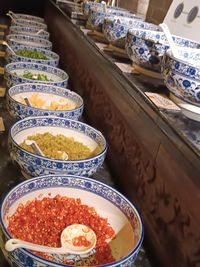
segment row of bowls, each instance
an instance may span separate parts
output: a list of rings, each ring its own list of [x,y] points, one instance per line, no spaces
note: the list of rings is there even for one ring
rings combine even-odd
[[[10,131],[9,144],[12,158],[19,164],[23,172],[31,176],[38,176],[19,184],[6,195],[1,207],[1,245],[11,237],[7,231],[8,223],[8,218],[13,215],[19,204],[25,204],[29,201],[40,196],[49,197],[49,193],[53,197],[59,193],[61,196],[76,197],[78,196],[85,205],[93,206],[100,216],[106,217],[117,234],[116,239],[118,243],[114,244],[113,248],[118,255],[115,262],[105,265],[118,267],[127,266],[132,266],[138,254],[143,238],[144,233],[141,218],[134,206],[124,197],[117,191],[106,185],[85,177],[90,175],[96,171],[103,163],[107,148],[106,140],[99,131],[84,123],[77,120],[82,116],[83,108],[83,100],[80,96],[66,88],[68,83],[68,74],[57,68],[59,57],[51,51],[52,44],[48,41],[49,34],[44,30],[39,38],[34,36],[39,30],[33,27],[41,26],[44,21],[40,18],[23,14],[12,14],[16,21],[21,22],[20,26],[11,26],[10,31],[11,35],[7,36],[7,40],[15,52],[20,49],[43,52],[50,60],[44,62],[36,59],[29,59],[26,57],[14,55],[7,49],[6,59],[8,63],[5,68],[5,76],[7,83],[9,89],[7,93],[7,106],[11,116],[22,119],[14,124]],[[71,136],[85,144],[91,148],[95,148],[97,144],[101,146],[102,151],[99,155],[85,160],[73,161],[61,161],[35,155],[21,148],[20,144],[28,135],[45,132],[60,133],[66,136]],[[17,249],[12,252],[7,252],[2,245],[2,251],[12,267],[42,267],[47,267],[51,266],[55,267],[68,266],[60,263],[60,255],[53,255],[54,261],[45,259],[25,249]],[[40,94],[43,98],[54,97],[64,97],[71,101],[76,102],[78,108],[68,111],[53,111],[35,108],[23,104],[15,99],[20,96],[27,97],[36,92]],[[35,81],[20,77],[25,70],[43,73],[53,80],[51,81]],[[69,255],[64,255],[63,260],[67,260]],[[26,26],[22,25],[22,20],[26,22]],[[42,29],[47,29],[43,25]],[[26,35],[22,35],[25,30]]]
[[[173,39],[178,49],[178,58],[173,55],[170,49],[165,35],[160,26],[142,21],[142,19],[127,11],[112,7],[108,7],[106,13],[102,3],[87,2],[83,6],[83,11],[87,18],[87,27],[96,31],[102,32],[109,43],[118,48],[124,49],[134,65],[137,65],[154,73],[161,73],[161,76],[164,80],[165,85],[167,86],[171,93],[179,99],[178,104],[182,101],[198,106],[200,110],[200,80],[199,76],[200,68],[200,43],[178,36],[172,35]]]

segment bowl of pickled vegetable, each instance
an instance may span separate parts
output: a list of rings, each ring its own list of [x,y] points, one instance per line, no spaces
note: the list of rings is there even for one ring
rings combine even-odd
[[[41,266],[48,267],[80,266],[119,267],[133,267],[142,243],[144,234],[144,229],[140,215],[132,203],[126,199],[123,195],[111,187],[93,179],[78,176],[60,175],[49,175],[33,178],[23,182],[14,187],[5,197],[1,207],[1,230],[2,234],[0,235],[2,250],[9,263],[14,267],[37,267]],[[6,251],[3,244],[7,240],[12,237],[42,245],[53,247],[60,247],[60,236],[63,229],[67,226],[75,223],[83,224],[90,228],[95,232],[97,239],[96,245],[90,255],[85,258],[78,255],[66,254],[62,255],[41,253],[19,248],[11,252]]]
[[[47,39],[48,41],[49,37],[49,33],[48,32],[44,30],[42,31],[38,30],[38,28],[25,26],[11,26],[9,29],[9,34],[14,34],[29,35],[34,37],[38,37],[40,38]],[[40,32],[40,33],[37,32],[41,31]]]
[[[20,45],[12,45],[14,46],[10,46],[15,53],[14,55],[7,47],[6,54],[5,58],[7,62],[7,63],[18,62],[28,62],[45,64],[57,67],[59,63],[59,55],[49,50],[39,48],[35,47]]]
[[[54,116],[72,119],[77,120],[81,117],[84,107],[83,103],[83,99],[77,94],[65,88],[53,86],[54,85],[27,83],[29,84],[19,84],[12,87],[8,90],[7,95],[7,108],[11,116],[22,119],[27,117],[34,116]],[[25,100],[28,99],[31,106],[28,106]]]
[[[7,83],[7,87],[10,87],[17,84],[24,83],[44,83],[57,86],[63,87],[67,87],[69,78],[68,74],[64,71],[58,68],[51,66],[37,63],[25,62],[13,62],[15,63],[10,63],[5,66],[5,72],[4,76]]]
[[[10,34],[6,36],[6,39],[9,45],[22,45],[34,47],[39,47],[37,48],[52,50],[52,42],[51,42],[48,40],[35,36],[26,35],[18,34]]]
[[[20,120],[13,125],[10,132],[9,142],[10,152],[12,157],[19,165],[25,177],[31,177],[40,175],[55,174],[64,174],[88,176],[92,175],[95,172],[101,167],[104,161],[107,149],[107,144],[105,139],[101,132],[82,122],[68,119],[49,116],[40,116],[36,117],[31,117]],[[42,156],[37,155],[30,144],[30,142],[35,142],[41,151],[42,152]]]

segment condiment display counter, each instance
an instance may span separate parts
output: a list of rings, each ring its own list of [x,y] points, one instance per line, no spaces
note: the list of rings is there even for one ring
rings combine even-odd
[[[139,267],[161,266],[165,267],[196,267],[200,265],[200,256],[199,252],[200,242],[200,212],[198,208],[198,203],[200,195],[200,183],[199,179],[200,163],[199,156],[200,124],[184,117],[180,111],[165,108],[161,108],[154,104],[147,93],[154,93],[170,95],[161,80],[146,76],[141,73],[127,73],[118,68],[124,64],[131,64],[128,61],[104,52],[100,49],[101,45],[85,34],[76,20],[70,20],[69,8],[64,4],[58,5],[52,1],[47,1],[44,15],[53,44],[53,50],[60,55],[60,65],[70,76],[70,88],[82,96],[84,100],[85,109],[84,114],[85,118],[88,123],[101,131],[107,139],[109,146],[106,164],[93,178],[114,186],[133,202],[141,213],[144,221],[145,231],[144,249],[142,248],[134,266]],[[1,179],[0,194],[2,198],[9,189],[23,180],[19,167],[12,163],[8,153],[7,139],[9,128],[15,122],[10,117],[6,109],[6,97],[0,97],[0,115],[3,119],[5,126],[5,131],[0,132],[0,175]],[[0,266],[8,266],[1,254],[0,259]],[[2,68],[5,63],[3,57],[0,61]],[[112,179],[106,165],[112,173]],[[3,77],[0,84],[4,84]],[[2,23],[6,23],[4,19]]]
[[[145,226],[145,244],[153,258],[158,259],[158,266],[178,266],[185,267],[200,265],[199,249],[200,245],[200,212],[197,207],[200,195],[200,182],[199,178],[200,168],[199,138],[200,124],[184,117],[180,111],[162,108],[158,108],[151,100],[146,93],[147,92],[170,95],[161,80],[149,77],[139,73],[129,74],[123,72],[114,62],[124,63],[124,61],[103,52],[96,43],[81,30],[79,25],[70,20],[67,8],[63,4],[59,7],[50,0],[45,7],[45,16],[54,46],[55,51],[60,54],[62,67],[69,73],[72,88],[84,98],[86,118],[90,124],[102,131],[109,143],[107,162],[114,176],[118,187],[129,199],[135,203],[142,214]]]
[[[4,129],[1,126],[0,135],[0,175],[1,179],[0,186],[0,195],[2,200],[3,198],[10,189],[24,180],[23,176],[20,169],[18,165],[11,160],[8,149],[8,135],[10,127],[17,121],[11,117],[8,112],[6,106],[6,95],[1,94],[0,101],[0,117],[3,119]],[[107,184],[113,187],[116,187],[114,180],[111,176],[106,164],[104,164],[102,168],[95,174],[94,174],[92,178]],[[151,267],[150,259],[147,256],[146,252],[143,247],[142,247],[135,263],[133,266],[136,267]],[[6,63],[3,54],[5,50],[5,47],[1,46],[2,57],[0,59],[0,70],[2,70]],[[0,266],[6,267],[10,266],[6,261],[1,251],[0,252]],[[6,84],[2,74],[0,77],[0,92],[2,93],[2,88],[5,88]],[[2,25],[8,25],[10,21],[4,18],[0,18],[0,29]],[[4,40],[8,29],[2,29],[2,32],[6,33],[0,37]]]

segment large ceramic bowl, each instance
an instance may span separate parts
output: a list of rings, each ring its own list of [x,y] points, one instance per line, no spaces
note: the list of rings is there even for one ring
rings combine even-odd
[[[94,208],[100,217],[107,218],[117,237],[111,241],[109,245],[113,251],[113,257],[117,260],[111,263],[98,265],[100,267],[125,267],[123,266],[132,267],[137,256],[143,240],[144,230],[141,218],[135,207],[121,194],[112,188],[100,182],[88,178],[76,176],[48,175],[50,176],[45,176],[37,177],[19,184],[10,191],[5,197],[2,203],[1,210],[1,244],[3,243],[11,237],[7,229],[8,227],[8,218],[14,214],[19,204],[25,204],[35,198],[41,200],[41,197],[53,198],[58,194],[62,197],[79,198],[83,204]],[[54,262],[35,255],[34,253],[29,250],[23,249],[17,249],[11,253],[8,253],[2,244],[2,251],[12,267],[59,267],[70,266]],[[60,262],[62,258],[57,255],[53,255],[53,259],[57,262]],[[91,227],[90,223],[86,222],[88,226]],[[76,266],[84,266],[79,264]]]
[[[26,35],[30,35],[34,37],[38,37],[40,38],[47,39],[48,41],[49,37],[49,33],[47,31],[43,30],[41,31],[37,29],[39,28],[24,26],[11,26],[9,29],[9,34],[15,34]],[[40,32],[38,35],[37,33],[40,31]]]
[[[170,50],[168,50],[163,58],[162,67],[162,75],[165,83],[170,92],[184,101],[200,106],[200,49],[180,49],[179,47],[178,52],[179,58],[175,58],[172,54]]]
[[[103,28],[103,32],[105,37],[109,42],[111,44],[117,47],[121,48],[125,48],[126,38],[128,30],[134,28],[138,28],[151,30],[155,30],[155,25],[153,24],[148,23],[138,19],[125,17],[107,17],[104,19]],[[158,32],[161,28],[157,28]]]
[[[18,62],[28,62],[45,64],[57,67],[59,63],[59,55],[49,50],[39,48],[31,46],[17,45],[13,45],[15,46],[11,46],[12,50],[16,53],[22,52],[21,53],[23,54],[17,55],[19,54],[14,54],[8,49],[6,50],[6,54],[5,58],[7,62],[7,63]],[[35,53],[39,53],[40,54],[35,54]]]
[[[169,46],[164,33],[153,30],[131,29],[129,29],[127,34],[126,45],[126,51],[128,55],[134,64],[141,66],[143,68],[149,69],[160,73],[161,69],[161,62],[164,55]],[[200,48],[200,43],[176,36],[172,36],[177,46],[189,47],[196,48]],[[155,25],[155,29],[158,29],[158,26]]]
[[[9,45],[21,45],[37,47],[42,49],[46,49],[51,50],[52,48],[52,43],[49,41],[45,39],[33,36],[17,34],[10,34],[6,36],[6,39]]]
[[[103,10],[104,5],[101,3],[94,2],[88,1],[84,2],[83,3],[83,11],[84,15],[88,17],[89,13],[91,9],[92,8],[97,11],[98,10]],[[124,9],[117,7],[107,6],[107,10],[108,9],[123,10],[124,10]]]
[[[100,10],[97,11],[93,9],[91,9],[89,13],[88,21],[87,22],[87,26],[93,30],[95,30],[101,32],[102,32],[102,28],[104,21],[105,18],[108,17],[114,17],[118,16],[123,17],[134,18],[138,19],[140,18],[135,15],[130,13],[131,12],[125,11],[112,9],[108,9],[106,13],[105,12]]]
[[[35,21],[36,20],[20,19],[14,19],[16,20],[12,20],[11,25],[14,26],[22,26],[35,27],[35,28],[47,30],[47,25],[43,23]]]
[[[105,158],[107,147],[106,140],[100,132],[85,123],[64,118],[53,117],[49,116],[50,117],[34,117],[26,118],[13,125],[10,132],[10,148],[11,154],[20,166],[23,172],[30,176],[34,176],[52,174],[64,174],[77,175],[90,176],[102,165]],[[68,137],[73,137],[77,141],[83,143],[93,151],[99,145],[102,151],[96,156],[82,160],[57,160],[46,157],[42,157],[29,152],[21,147],[20,145],[28,136],[39,133],[45,133],[48,132],[55,135],[62,134]]]
[[[9,87],[10,87],[17,84],[24,83],[42,83],[63,87],[67,87],[69,77],[67,73],[60,69],[52,66],[42,64],[25,62],[17,62],[13,63],[10,63],[5,66],[5,72],[4,76],[6,80],[8,88]],[[39,74],[44,76],[49,80],[35,80],[28,78],[22,77],[23,75],[28,73],[31,73],[32,75],[36,75],[38,76]]]
[[[27,14],[18,13],[14,13],[10,11],[11,15],[16,19],[22,19],[35,21],[40,23],[44,23],[44,19],[40,17]]]
[[[12,87],[8,90],[7,97],[7,107],[10,114],[14,117],[20,118],[22,119],[26,117],[33,116],[54,116],[67,118],[77,120],[81,117],[83,110],[84,105],[83,104],[83,99],[77,94],[67,89],[50,85],[42,84],[37,84],[29,83],[27,84],[20,84]],[[57,106],[55,110],[50,110],[46,108],[37,108],[32,106],[30,107],[25,104],[23,98],[34,99],[35,95],[37,97],[35,101],[38,99],[43,101],[45,105],[49,106],[53,103],[61,103],[62,105],[65,103],[73,105],[71,109],[65,110],[59,110]]]

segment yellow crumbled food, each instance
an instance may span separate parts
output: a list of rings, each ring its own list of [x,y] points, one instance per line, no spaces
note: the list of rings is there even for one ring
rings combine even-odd
[[[102,149],[98,145],[93,151],[89,148],[83,144],[79,142],[74,140],[74,138],[70,137],[65,137],[63,134],[53,135],[47,132],[48,133],[41,134],[37,134],[32,136],[28,136],[27,138],[20,146],[26,150],[32,153],[34,153],[33,149],[28,145],[24,142],[27,140],[31,140],[35,141],[45,156],[54,159],[62,160],[66,159],[66,155],[68,158],[68,160],[81,160],[96,156],[97,155],[101,153]]]
[[[49,105],[46,105],[46,101],[42,99],[38,93],[34,93],[28,98],[30,103],[32,107],[37,108],[51,110],[71,110],[76,108],[76,103],[66,103],[62,98],[59,102],[53,101],[51,101]],[[21,103],[26,105],[26,103],[22,96],[20,99],[20,101]]]

